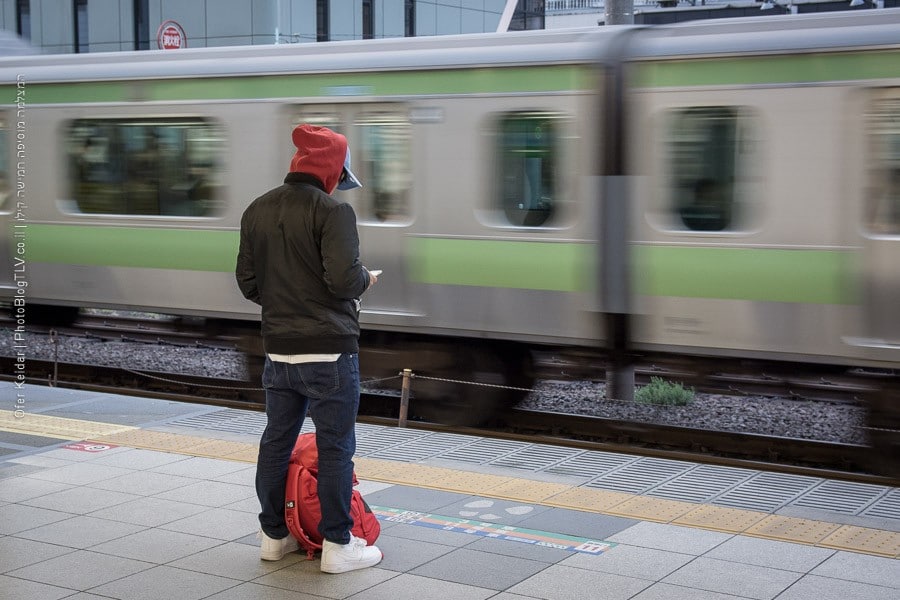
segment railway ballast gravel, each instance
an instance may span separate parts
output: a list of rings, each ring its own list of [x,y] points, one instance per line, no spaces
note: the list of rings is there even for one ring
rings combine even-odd
[[[802,399],[696,393],[693,403],[686,406],[661,406],[605,399],[605,384],[585,381],[559,381],[546,380],[538,382],[519,407],[535,410],[722,431],[729,431],[853,444],[865,444],[865,412],[862,407],[842,402],[807,401]],[[246,379],[244,356],[237,350],[126,341],[110,341],[74,336],[58,336],[56,345],[46,334],[29,334],[24,344],[26,358],[127,368],[138,371],[218,377],[227,380]],[[15,356],[12,330],[7,328],[0,337],[0,353],[6,356]],[[404,366],[398,364],[398,373]]]

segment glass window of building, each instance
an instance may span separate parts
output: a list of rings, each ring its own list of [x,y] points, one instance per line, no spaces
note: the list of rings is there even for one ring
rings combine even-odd
[[[871,160],[868,161],[869,169],[869,192],[866,199],[865,226],[868,232],[878,235],[900,235],[900,98],[889,98],[875,101],[867,117]]]
[[[330,37],[329,33],[330,29],[330,0],[317,0],[316,5],[316,12],[317,42],[329,41]]]
[[[374,36],[375,16],[374,12],[374,0],[363,0],[362,7],[362,35],[363,39],[372,39]]]
[[[545,0],[519,0],[515,9],[508,28],[509,31],[533,30],[545,29]]]
[[[134,9],[134,50],[146,50],[150,49],[150,45],[149,0],[134,0],[133,11]]]
[[[26,40],[31,40],[31,19],[30,0],[17,0],[16,7],[16,29],[18,34]]]
[[[412,37],[416,36],[416,4],[415,0],[405,0],[404,13],[404,37]]]
[[[670,199],[670,205],[676,222],[685,229],[693,231],[724,231],[733,229],[739,218],[741,169],[745,168],[751,157],[745,155],[752,151],[753,145],[743,138],[748,118],[740,108],[731,106],[712,106],[681,109],[672,112],[667,143]]]
[[[187,118],[168,119],[81,119],[71,122],[66,130],[66,147],[68,152],[70,195],[78,212],[129,215],[186,216],[211,216],[223,202],[221,181],[223,164],[222,149],[226,147],[222,128],[207,120]]]
[[[518,112],[503,115],[499,121],[497,150],[499,158],[498,173],[499,188],[498,195],[499,207],[508,222],[513,225],[534,227],[544,225],[552,218],[559,202],[559,192],[561,188],[560,147],[562,115],[548,112]]]
[[[74,47],[75,53],[89,53],[88,4],[87,0],[75,0],[74,5],[75,12],[74,33]]]

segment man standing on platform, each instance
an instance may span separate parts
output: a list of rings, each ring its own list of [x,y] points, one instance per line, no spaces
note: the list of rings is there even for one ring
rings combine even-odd
[[[330,196],[336,189],[347,190],[362,186],[350,169],[350,155],[346,137],[327,128],[304,124],[293,129],[292,138],[296,151],[283,184],[255,199],[243,213],[236,270],[237,283],[245,297],[262,306],[262,333],[266,354],[262,382],[266,392],[267,426],[261,438],[255,486],[261,506],[261,559],[280,560],[286,553],[298,550],[298,542],[289,534],[284,515],[285,490],[288,463],[308,409],[315,425],[319,459],[318,492],[323,517],[318,528],[323,537],[321,571],[339,573],[372,566],[382,561],[382,551],[349,533],[353,524],[350,512],[355,447],[355,425],[359,403],[359,298],[378,278],[360,263],[356,216],[351,206]]]

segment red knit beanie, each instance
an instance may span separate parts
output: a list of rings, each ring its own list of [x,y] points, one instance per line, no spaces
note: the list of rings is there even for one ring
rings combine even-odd
[[[344,136],[328,128],[306,124],[301,124],[294,128],[292,135],[292,140],[297,150],[291,161],[290,171],[304,173],[314,176],[322,182],[327,193],[331,193],[335,190],[339,182],[347,155],[348,143]]]

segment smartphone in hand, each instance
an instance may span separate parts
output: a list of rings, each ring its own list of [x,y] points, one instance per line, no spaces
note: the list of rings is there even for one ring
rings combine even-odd
[[[381,275],[382,274],[382,270],[380,269],[376,269],[372,270],[369,270],[369,272],[377,277]]]

